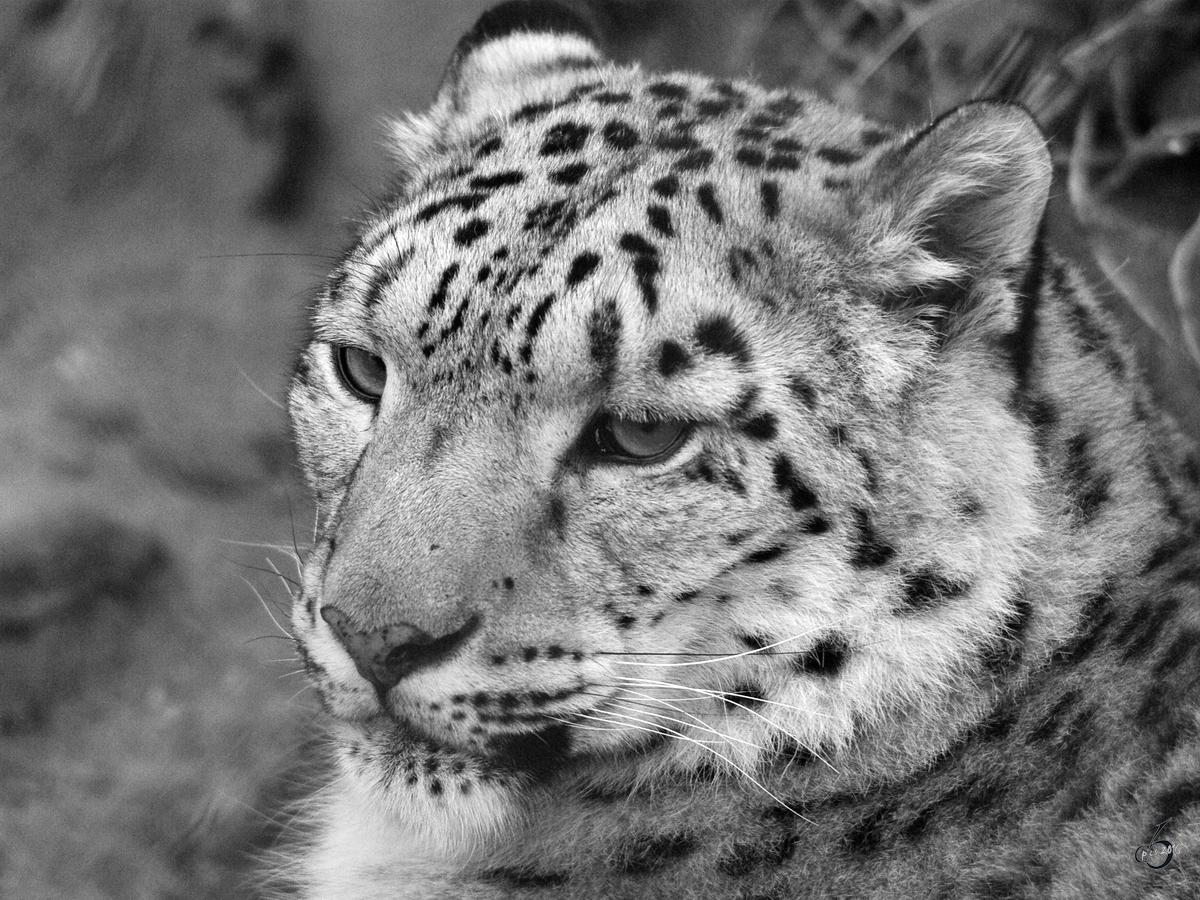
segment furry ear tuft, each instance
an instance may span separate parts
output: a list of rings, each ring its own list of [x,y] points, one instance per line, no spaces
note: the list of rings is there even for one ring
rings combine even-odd
[[[917,134],[899,149],[889,189],[896,218],[933,257],[960,264],[968,275],[1025,266],[1036,240],[1049,195],[1052,167],[1045,139],[1032,118],[1019,106],[992,102],[976,102],[957,108]]]

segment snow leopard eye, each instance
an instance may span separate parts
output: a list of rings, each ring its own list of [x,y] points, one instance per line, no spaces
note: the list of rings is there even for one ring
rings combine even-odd
[[[365,402],[373,404],[378,403],[385,389],[387,378],[386,364],[381,357],[359,347],[348,345],[334,345],[334,356],[338,376],[347,389],[357,397]]]
[[[638,462],[655,462],[665,458],[675,451],[684,441],[690,432],[688,424],[678,419],[655,419],[637,420],[615,415],[609,415],[599,422],[594,431],[595,446],[601,456],[612,457]]]

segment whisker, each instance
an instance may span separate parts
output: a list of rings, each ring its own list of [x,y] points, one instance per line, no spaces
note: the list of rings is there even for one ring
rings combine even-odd
[[[736,742],[747,746],[759,752],[765,752],[766,748],[752,741],[722,732],[700,718],[681,710],[676,709],[668,704],[663,704],[668,708],[685,716],[693,721],[689,722],[674,717],[652,712],[650,714],[656,717],[683,727],[696,727],[715,736],[722,740],[716,741],[705,741],[704,743]]]
[[[703,747],[711,752],[710,744],[714,744],[719,742],[704,740],[690,736],[662,724],[656,720],[673,721],[668,717],[651,714],[653,721],[648,721],[635,715],[606,711],[606,714],[610,714],[613,718],[626,720],[644,727],[653,727],[661,730],[654,733],[680,738]],[[687,723],[677,723],[685,726]]]
[[[596,656],[610,656],[617,657],[629,655],[646,656],[691,656],[695,655],[707,657],[696,661],[657,663],[628,661],[620,659],[615,660],[626,665],[656,667],[680,667],[710,664],[714,662],[738,659],[756,655],[784,655],[788,653],[802,653],[808,651],[787,651],[777,654],[766,653],[768,650],[796,640],[803,639],[820,630],[815,628],[810,631],[787,637],[759,648],[750,649],[734,654],[712,654],[633,652],[596,651]]]
[[[812,712],[829,719],[828,714],[813,711],[803,710],[793,705],[767,699],[735,694],[728,694],[717,691],[689,686],[642,682],[630,679],[622,679],[626,684],[641,686],[676,687],[693,691],[702,696],[683,698],[678,698],[678,701],[710,699],[724,701],[726,697],[735,696],[779,706],[787,710],[799,712]],[[772,729],[790,739],[795,740],[794,736],[779,723],[773,721],[756,710],[746,707],[739,707],[745,712],[761,720]],[[686,711],[674,705],[674,700],[661,699],[636,690],[637,696],[648,697],[684,715],[692,715]],[[802,744],[813,756],[824,764],[832,771],[838,773],[836,767],[813,748]]]
[[[314,686],[307,683],[287,700],[288,704],[294,702],[303,694],[307,691],[312,690]]]
[[[271,620],[283,635],[294,642],[295,637],[282,626],[262,596],[254,585],[246,578],[239,576],[244,583],[249,587],[259,601]]]
[[[672,733],[661,726],[654,725],[641,720],[637,720],[629,716],[617,716],[617,718],[622,718],[627,719],[635,724],[639,730],[658,736],[672,736]],[[582,718],[584,718],[603,723],[606,722],[611,726],[612,721],[603,717],[592,714],[582,714]],[[588,730],[595,730],[611,733],[611,727],[605,728],[598,727],[578,726],[576,727],[588,727]]]
[[[253,389],[270,404],[280,410],[286,411],[286,406],[276,398],[270,395],[253,380],[245,370],[238,366],[238,372]]]
[[[708,698],[722,700],[727,697],[738,697],[744,699],[751,699],[765,704],[777,706],[790,711],[806,713],[826,718],[831,718],[829,714],[820,711],[803,708],[780,701],[767,698],[761,698],[721,691],[689,685],[643,679],[632,678],[625,676],[616,676],[618,683],[638,687],[652,687],[674,689],[691,692],[701,696],[689,698],[676,698],[680,700],[687,699],[695,700]]]
[[[262,542],[241,541],[230,539],[219,539],[219,543],[255,549],[263,549],[287,553],[291,553],[287,545]]]
[[[289,585],[294,586],[297,590],[301,590],[302,586],[300,582],[282,574],[282,573],[276,565],[273,560],[268,558],[267,563],[273,573],[279,578]],[[294,593],[291,599],[295,599]]]
[[[325,254],[290,252],[259,252],[255,253],[225,254],[208,254],[198,255],[195,259],[234,259],[257,258],[293,258],[314,259],[331,263],[337,261],[337,257]]]
[[[297,578],[303,579],[303,570],[304,558],[298,546],[298,542],[295,527],[295,517],[291,499],[290,491],[285,491],[285,495],[288,504],[289,518],[289,525],[291,533],[293,557],[297,570]]]
[[[268,568],[247,563],[241,562],[235,562],[235,564],[243,568],[269,575],[273,575],[281,579],[287,583],[297,588],[301,586],[299,583],[289,577],[283,575],[274,567]]]
[[[664,730],[660,732],[679,739],[693,743],[725,762],[732,768],[739,772],[744,778],[776,802],[794,816],[810,824],[816,824],[795,810],[743,768],[729,758],[707,746],[707,742],[700,741],[688,735],[677,732],[665,726],[655,726]]]

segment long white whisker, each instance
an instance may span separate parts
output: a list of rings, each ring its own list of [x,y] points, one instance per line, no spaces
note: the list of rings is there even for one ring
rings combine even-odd
[[[309,684],[305,684],[304,686],[289,698],[288,703],[294,702],[304,693],[309,690],[313,689],[313,685]]]
[[[654,725],[665,733],[684,741],[693,743],[725,762],[732,768],[738,772],[748,781],[776,802],[793,815],[809,824],[816,824],[795,810],[742,767],[732,760],[708,746],[708,742],[699,740],[663,725]],[[621,718],[628,718],[634,721],[639,721],[632,716],[621,716]],[[642,723],[644,727],[648,723]]]
[[[674,698],[681,701],[708,698],[721,700],[725,697],[739,697],[745,699],[750,699],[796,712],[802,712],[824,718],[831,718],[830,714],[815,710],[802,709],[791,704],[767,698],[750,697],[740,694],[720,692],[715,690],[688,685],[622,676],[615,676],[614,683],[634,687],[653,687],[692,692],[700,696],[688,698]]]
[[[282,634],[290,640],[295,640],[295,637],[282,626],[275,616],[268,605],[255,586],[249,580],[242,576],[239,576],[244,583],[249,587],[259,601],[271,620]]]
[[[661,736],[668,736],[673,733],[664,726],[657,725],[629,716],[618,714],[609,718],[592,714],[579,714],[584,718],[603,723],[607,723],[611,727],[605,728],[586,726],[575,726],[579,727],[586,727],[592,730],[611,732],[612,718],[625,719],[636,724],[639,729]],[[611,712],[606,710],[604,715],[609,716]]]
[[[286,545],[261,542],[244,541],[229,539],[219,539],[219,543],[253,549],[265,549],[292,555],[292,548]]]
[[[675,687],[694,691],[701,695],[696,697],[665,699],[646,694],[640,691],[632,691],[636,696],[647,697],[653,701],[667,706],[683,715],[691,716],[693,715],[675,705],[676,702],[692,700],[712,699],[723,701],[727,697],[740,697],[773,704],[789,710],[800,711],[797,707],[777,701],[772,701],[735,694],[724,694],[706,689],[683,685],[671,685],[641,682],[631,679],[621,679],[626,686],[644,686]],[[768,727],[790,739],[795,740],[794,736],[781,725],[764,716],[756,710],[746,707],[740,707],[740,709],[764,722]],[[802,745],[810,753],[832,771],[838,773],[836,767],[813,748]]]
[[[286,411],[286,406],[278,400],[270,395],[264,390],[256,384],[254,380],[239,366],[238,369],[239,374],[246,380],[255,391],[272,405],[281,410]]]
[[[651,718],[648,720],[637,715],[640,710],[633,710],[627,713],[620,713],[610,709],[605,711],[606,715],[647,726],[652,725],[656,728],[661,729],[660,733],[684,739],[703,747],[711,751],[711,745],[718,744],[718,741],[712,741],[684,734],[663,723],[673,721],[677,724],[686,727],[687,723],[677,721],[663,715],[652,713],[646,713]]]
[[[621,653],[601,652],[595,654],[625,665],[653,667],[682,667],[704,665],[758,655],[770,655],[767,651],[793,641],[805,638],[822,629],[814,628],[807,632],[787,637],[773,643],[734,654],[716,655],[705,659],[682,662],[650,662],[632,661],[620,658],[628,654]],[[672,654],[638,653],[637,655],[653,656],[658,655],[675,655]]]
[[[653,712],[651,714],[684,727],[697,727],[718,737],[725,741],[743,744],[757,751],[765,751],[763,747],[757,743],[722,732],[700,718],[684,711],[664,703],[667,708],[684,716],[691,720],[690,722]]]
[[[275,564],[273,560],[268,557],[267,562],[274,574],[282,580],[286,585],[294,587],[298,589],[302,587],[300,583],[288,577],[283,575]],[[294,600],[295,596],[289,588],[289,596]]]

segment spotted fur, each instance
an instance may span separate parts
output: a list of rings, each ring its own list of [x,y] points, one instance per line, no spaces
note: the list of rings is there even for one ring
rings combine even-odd
[[[302,656],[328,716],[335,776],[310,811],[315,837],[293,870],[305,897],[779,898],[1192,896],[1200,883],[1190,854],[1200,800],[1195,694],[1200,648],[1194,479],[1133,374],[1135,367],[1083,283],[1041,241],[1051,166],[1041,134],[1021,109],[986,102],[959,108],[917,133],[895,133],[809,96],[680,74],[658,75],[604,62],[573,16],[540,3],[511,3],[487,15],[458,46],[433,109],[394,128],[401,187],[363,227],[320,295],[290,395],[297,445],[319,507],[318,534],[293,616]],[[1154,872],[1133,858],[1163,819],[1178,860]],[[620,432],[679,438],[639,457],[614,439]]]

